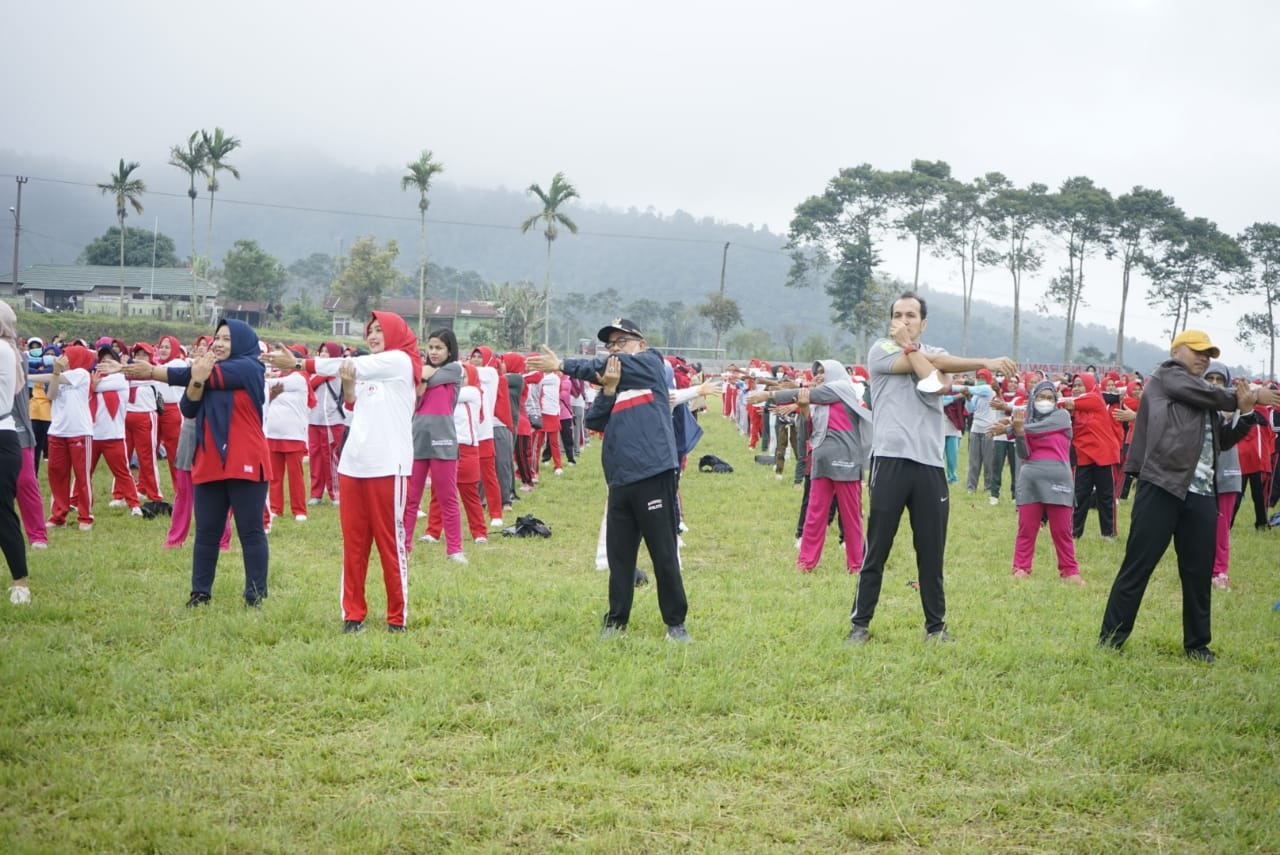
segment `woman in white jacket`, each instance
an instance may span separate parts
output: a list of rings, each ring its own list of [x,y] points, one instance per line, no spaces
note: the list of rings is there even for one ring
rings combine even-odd
[[[407,615],[407,555],[404,548],[403,510],[413,461],[411,421],[422,364],[417,339],[399,314],[375,310],[366,326],[365,339],[371,353],[349,358],[300,359],[281,347],[263,359],[275,367],[342,378],[344,399],[352,409],[347,438],[338,466],[341,498],[340,516],[343,539],[342,606],[345,633],[362,632],[368,610],[364,588],[372,546],[377,545],[387,594],[387,624],[389,632],[404,632]]]

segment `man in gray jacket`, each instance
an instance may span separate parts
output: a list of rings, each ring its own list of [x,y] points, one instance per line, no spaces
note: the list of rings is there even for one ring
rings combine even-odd
[[[1233,390],[1213,386],[1202,380],[1211,359],[1219,357],[1219,350],[1201,330],[1184,330],[1171,343],[1171,357],[1149,376],[1136,418],[1125,470],[1137,476],[1137,491],[1132,510],[1125,556],[1112,587],[1102,622],[1100,644],[1119,649],[1131,634],[1149,578],[1172,540],[1177,556],[1183,595],[1184,650],[1189,658],[1212,663],[1210,620],[1211,578],[1215,547],[1217,509],[1215,475],[1220,450],[1235,444],[1244,432],[1225,425],[1219,411],[1251,410],[1256,402],[1270,404],[1280,401],[1280,396],[1271,390],[1253,391],[1241,380]]]

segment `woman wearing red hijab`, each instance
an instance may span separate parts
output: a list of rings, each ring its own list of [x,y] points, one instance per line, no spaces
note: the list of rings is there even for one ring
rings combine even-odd
[[[352,408],[347,437],[338,466],[343,554],[341,599],[345,633],[363,632],[367,609],[365,585],[372,546],[377,544],[387,596],[387,625],[389,632],[404,632],[407,615],[408,566],[403,519],[409,479],[413,467],[412,416],[423,367],[417,339],[401,317],[392,312],[374,311],[366,326],[365,339],[371,353],[355,357],[300,359],[282,348],[264,356],[264,361],[281,370],[291,369],[342,378],[344,403]]]
[[[64,528],[71,506],[75,506],[81,531],[90,531],[94,520],[92,513],[92,491],[89,480],[89,463],[92,450],[93,419],[90,408],[94,354],[85,347],[70,344],[54,362],[52,373],[31,375],[29,381],[46,385],[51,403],[51,421],[48,438],[48,476],[52,501],[51,515],[46,525],[51,528]]]
[[[1120,434],[1117,422],[1097,386],[1096,378],[1087,372],[1075,376],[1072,397],[1064,399],[1064,407],[1072,413],[1074,447],[1076,454],[1075,483],[1075,508],[1073,514],[1073,537],[1082,538],[1091,498],[1096,501],[1102,540],[1116,541],[1114,466],[1120,461]]]

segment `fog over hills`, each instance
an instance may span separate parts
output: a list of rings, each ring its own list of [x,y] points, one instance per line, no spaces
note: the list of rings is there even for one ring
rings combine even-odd
[[[783,247],[786,236],[768,228],[728,223],[686,213],[612,209],[590,204],[589,188],[580,188],[587,204],[566,209],[581,231],[576,236],[563,231],[553,247],[553,284],[556,295],[616,290],[624,306],[640,298],[691,309],[719,288],[724,244],[730,243],[725,269],[726,294],[739,302],[746,327],[763,329],[777,340],[784,324],[825,335],[834,347],[846,348],[852,337],[831,326],[827,296],[817,289],[791,289],[784,285],[790,261]],[[411,271],[418,260],[419,228],[416,193],[401,191],[399,171],[360,171],[310,153],[246,153],[233,161],[243,174],[240,182],[224,174],[214,208],[212,255],[218,264],[236,239],[251,238],[286,265],[315,252],[338,255],[364,234],[399,241],[401,268]],[[485,281],[544,281],[547,243],[536,228],[522,235],[518,223],[538,210],[538,201],[518,188],[473,188],[449,183],[447,170],[433,185],[429,198],[426,252],[435,265],[477,272]],[[31,176],[23,191],[21,264],[73,263],[83,247],[115,223],[113,203],[96,189],[114,166],[0,153],[0,172]],[[159,229],[174,239],[180,257],[191,251],[191,211],[185,175],[167,164],[167,152],[139,153],[138,177],[147,183],[143,214],[128,217],[129,228]],[[1005,354],[1010,347],[1011,309],[989,302],[975,305],[970,340],[981,355]],[[1021,338],[1024,361],[1054,362],[1061,358],[1062,320],[1036,316],[1024,306]],[[931,290],[929,340],[958,353],[961,342],[960,298]],[[1115,349],[1115,332],[1103,324],[1079,324],[1076,333],[1076,349],[1092,345],[1105,356]],[[1132,366],[1148,371],[1163,355],[1159,347],[1127,339],[1126,356]],[[197,183],[196,254],[204,255],[209,212],[207,192]],[[0,239],[0,270],[9,270],[13,245]],[[977,299],[1005,300],[1004,293],[978,294]],[[709,345],[714,337],[708,329],[699,345]],[[890,270],[885,273],[900,279],[910,271]]]

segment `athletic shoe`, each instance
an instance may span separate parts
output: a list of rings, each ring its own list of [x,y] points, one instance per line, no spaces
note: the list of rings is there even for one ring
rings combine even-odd
[[[332,506],[336,507],[340,505],[340,503],[338,499],[332,499],[331,502]]]
[[[595,564],[595,569],[598,571],[606,571],[609,569],[607,559],[601,559],[597,558]]]
[[[246,608],[261,608],[262,601],[266,596],[249,595],[244,596],[244,603]]]
[[[140,517],[144,516],[141,507],[134,507],[130,509],[130,515]]]
[[[926,643],[932,642],[941,643],[950,643],[955,640],[949,634],[946,629],[926,633],[925,639]]]
[[[520,491],[525,493],[532,492],[535,488],[530,484],[522,483],[519,488]]]
[[[992,496],[989,499],[989,505],[994,506],[998,505],[999,501],[998,497]]]
[[[33,549],[48,549],[48,541],[38,541],[36,542],[32,542],[29,546]]]
[[[307,506],[317,506],[322,503],[322,499],[318,498],[312,498],[307,501]]]
[[[458,552],[447,555],[448,559],[453,562],[465,565],[469,564],[469,561],[463,552]]]
[[[561,468],[557,468],[555,469],[554,470],[554,475],[559,476],[563,474],[563,469]]]
[[[1061,577],[1064,582],[1078,586],[1084,586],[1087,584],[1078,572],[1064,577]]]
[[[426,518],[428,515],[426,512],[419,509],[416,515],[418,519]]]
[[[56,522],[50,519],[45,521],[46,529],[62,529],[66,527],[66,522]]]
[[[625,626],[611,625],[606,624],[602,629],[599,635],[599,640],[607,640],[624,636],[626,628]]]
[[[355,634],[363,632],[365,628],[363,621],[353,620],[345,620],[342,632],[345,634]]]
[[[305,522],[309,520],[306,514],[299,514],[295,516],[295,522]]]
[[[1206,647],[1202,647],[1187,650],[1186,655],[1188,659],[1201,662],[1208,664],[1212,664],[1216,662],[1216,658],[1212,651]]]
[[[1101,536],[1103,542],[1113,543],[1117,541],[1117,537],[1114,535],[1105,535]]]
[[[649,585],[649,579],[647,575],[643,570],[637,569],[635,573],[634,582],[634,587],[643,587]]]
[[[678,533],[685,533],[690,530],[686,523],[682,519],[678,525]]]
[[[489,542],[487,537],[482,536],[480,537],[476,537],[473,541],[477,544],[486,544]]]
[[[404,625],[388,624],[387,629],[389,633],[402,633],[406,632],[406,628]]]
[[[666,634],[666,640],[682,644],[688,644],[692,643],[692,639],[683,623],[677,625],[668,627]]]
[[[25,605],[31,603],[30,589],[26,586],[15,586],[9,588],[9,598],[12,605]]]
[[[427,534],[425,534],[418,538],[419,542],[428,543],[438,543],[440,539]]]
[[[211,600],[210,594],[199,592],[192,592],[186,604],[186,608],[195,608],[208,605]]]
[[[500,529],[506,526],[502,517],[491,519],[490,524],[489,524],[491,528]]]
[[[88,532],[92,530],[94,524],[90,523],[81,522],[78,527],[81,532]]]
[[[1031,571],[1019,568],[1014,570],[1012,574],[1015,579],[1025,579],[1031,577]]]
[[[1225,591],[1231,591],[1230,586],[1229,577],[1225,574],[1216,575],[1212,577],[1212,583],[1215,588]]]
[[[108,507],[113,508],[121,508],[126,507],[127,504],[125,500],[121,499],[113,499],[108,503]]]
[[[844,643],[851,646],[857,646],[867,643],[870,637],[868,628],[854,624],[846,637]]]

